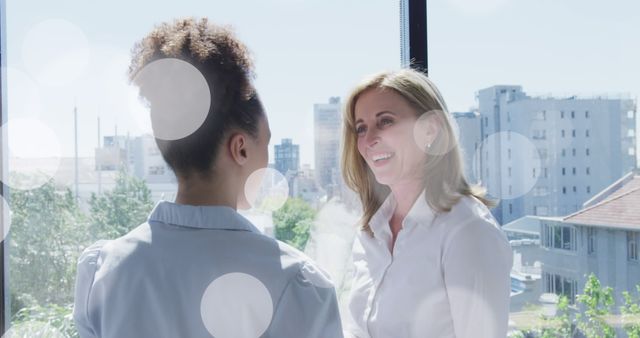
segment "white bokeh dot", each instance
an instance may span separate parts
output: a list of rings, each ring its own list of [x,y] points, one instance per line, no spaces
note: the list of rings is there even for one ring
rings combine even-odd
[[[12,67],[6,67],[1,70],[5,73],[8,84],[7,89],[7,106],[8,112],[7,116],[18,117],[35,117],[39,116],[42,110],[42,100],[39,86],[36,83],[29,75],[19,69]]]
[[[38,188],[54,177],[60,165],[61,157],[61,149],[59,139],[55,132],[40,120],[35,118],[18,118],[10,120],[2,126],[1,135],[6,135],[8,142],[8,170],[2,170],[2,181],[11,188],[21,190],[26,190]]]
[[[203,294],[200,306],[202,320],[209,333],[217,338],[258,338],[267,330],[271,322],[273,314],[273,302],[269,291],[261,281],[251,275],[244,273],[235,272],[226,274],[215,279],[206,289]]]
[[[2,230],[2,237],[0,241],[0,242],[5,240],[7,235],[8,235],[11,225],[11,212],[10,208],[8,204],[3,196],[0,196],[0,217],[2,217],[2,222],[0,226]]]
[[[415,121],[413,129],[413,135],[416,145],[424,152],[430,155],[435,155],[439,156],[444,155],[452,150],[457,143],[455,141],[459,139],[459,133],[458,126],[455,120],[451,119],[447,113],[438,110],[434,110],[423,114]],[[444,124],[448,124],[451,128],[451,132],[446,131]],[[429,131],[434,129],[438,131],[436,136]],[[447,120],[438,122],[437,119],[445,119]]]
[[[289,187],[288,182],[284,176],[277,170],[270,168],[261,168],[252,173],[247,179],[244,189],[245,197],[252,208],[263,211],[275,211],[281,208],[286,202],[289,196]]]
[[[537,148],[530,139],[516,132],[500,132],[488,136],[478,148],[474,154],[473,162],[473,171],[479,174],[481,180],[492,198],[505,199],[514,199],[524,196],[532,190],[542,173],[540,155]],[[479,169],[479,163],[484,163],[483,167]],[[497,163],[501,167],[496,167]]]
[[[41,85],[52,86],[62,86],[70,84],[85,74],[90,58],[90,49],[88,39],[82,30],[76,25],[66,20],[58,19],[47,19],[33,26],[26,35],[22,47],[22,58],[25,68]]]
[[[203,123],[207,117],[210,109],[212,92],[204,76],[196,67],[185,61],[173,58],[166,58],[149,63],[136,74],[132,82],[135,86],[129,93],[131,106],[130,110],[140,125],[142,130],[148,129],[149,119],[156,138],[164,140],[176,140],[184,138],[195,132]]]

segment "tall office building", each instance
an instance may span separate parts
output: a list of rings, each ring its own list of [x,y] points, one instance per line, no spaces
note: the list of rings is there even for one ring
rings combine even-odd
[[[479,183],[479,176],[476,171],[474,171],[473,161],[474,155],[481,143],[481,138],[480,117],[478,111],[472,111],[468,112],[453,112],[452,115],[458,127],[459,133],[459,142],[462,152],[462,156],[463,160],[465,177],[469,183],[474,184]]]
[[[339,97],[331,97],[328,103],[314,104],[314,125],[315,169],[317,184],[326,191],[329,197],[339,194],[341,178],[339,163],[340,159],[341,116],[341,106]]]
[[[500,205],[493,210],[495,216],[503,224],[526,215],[554,216],[570,214],[580,209],[582,204],[598,192],[636,167],[635,138],[636,104],[632,99],[603,97],[579,98],[575,96],[563,98],[555,97],[530,97],[518,86],[494,86],[479,91],[477,96],[480,122],[481,152],[470,148],[471,143],[465,144],[465,152],[477,154],[470,165],[490,194],[501,199]],[[465,129],[460,134],[468,134]]]
[[[284,175],[286,175],[288,171],[292,171],[297,172],[299,169],[299,145],[293,144],[291,139],[282,139],[281,144],[277,144],[274,146],[275,152],[275,169]]]
[[[400,0],[400,47],[401,67],[408,67],[410,63],[409,35],[409,0]]]

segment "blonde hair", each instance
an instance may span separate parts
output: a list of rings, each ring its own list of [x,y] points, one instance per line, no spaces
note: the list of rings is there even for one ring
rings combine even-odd
[[[373,235],[369,225],[371,219],[391,191],[388,187],[377,182],[372,172],[358,151],[355,121],[355,107],[358,99],[364,92],[375,89],[380,90],[392,90],[402,96],[416,111],[417,117],[427,114],[434,115],[441,125],[438,135],[431,145],[425,162],[424,175],[425,198],[428,205],[438,212],[448,212],[464,196],[473,196],[489,207],[494,206],[494,202],[485,198],[485,190],[478,186],[472,186],[466,181],[458,143],[447,108],[439,91],[433,83],[421,72],[411,69],[379,73],[365,79],[353,89],[344,107],[343,120],[343,138],[341,163],[343,177],[347,186],[359,195],[363,208],[363,215],[361,219],[361,229]]]

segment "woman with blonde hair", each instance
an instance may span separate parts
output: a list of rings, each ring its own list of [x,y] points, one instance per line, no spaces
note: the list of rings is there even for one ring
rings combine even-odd
[[[359,195],[363,208],[361,223],[353,250],[355,270],[345,321],[346,336],[362,338],[399,337],[506,337],[508,320],[512,253],[508,241],[489,211],[490,201],[484,197],[484,190],[466,183],[454,126],[441,95],[433,83],[417,70],[403,69],[398,71],[380,73],[365,80],[353,90],[345,106],[343,125],[342,169],[346,184]]]

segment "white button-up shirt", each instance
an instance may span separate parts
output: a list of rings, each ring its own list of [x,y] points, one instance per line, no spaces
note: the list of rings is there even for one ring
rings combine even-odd
[[[510,286],[510,271],[512,264],[512,252],[508,241],[487,208],[474,197],[464,197],[448,212],[436,213],[426,204],[424,191],[405,218],[392,250],[392,237],[389,222],[397,204],[391,193],[369,223],[374,237],[363,231],[359,231],[353,249],[355,272],[345,322],[346,335],[361,338],[444,337],[505,337],[508,325]]]
[[[150,215],[148,221],[124,236],[115,240],[98,242],[86,250],[79,259],[75,295],[74,319],[81,338],[168,337],[211,338],[214,334],[220,337],[303,337],[326,338],[342,337],[342,330],[333,285],[314,263],[297,250],[262,234],[247,220],[230,207],[218,206],[190,206],[161,201]]]

